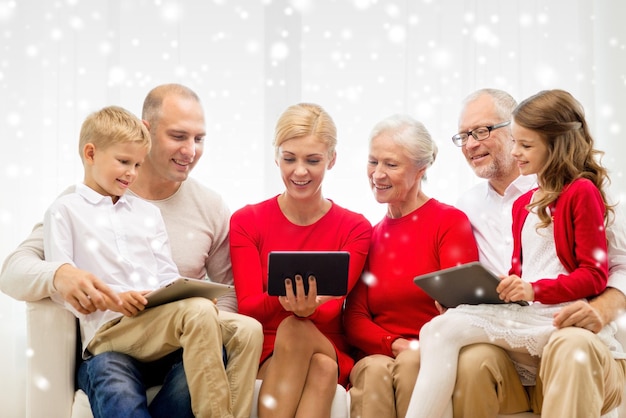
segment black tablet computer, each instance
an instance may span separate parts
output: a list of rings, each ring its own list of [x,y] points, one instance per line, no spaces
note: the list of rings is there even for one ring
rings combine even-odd
[[[414,277],[415,284],[424,290],[427,294],[446,308],[452,308],[462,304],[500,304],[507,303],[499,298],[496,288],[499,283],[499,278],[488,270],[479,262],[473,262]],[[529,305],[524,301],[517,301],[521,305]]]
[[[146,297],[148,301],[146,308],[149,308],[181,299],[192,297],[202,297],[210,299],[216,299],[230,291],[233,291],[234,286],[211,282],[206,280],[183,278],[178,278],[170,283],[147,294]]]
[[[311,274],[316,277],[317,295],[342,296],[347,294],[349,263],[350,254],[346,251],[275,251],[268,254],[268,294],[274,296],[285,296],[285,278],[291,278],[295,295],[295,275],[300,274],[303,278],[304,290],[308,294],[308,278]]]

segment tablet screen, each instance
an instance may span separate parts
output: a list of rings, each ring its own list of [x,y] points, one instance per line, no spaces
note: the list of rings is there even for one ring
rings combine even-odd
[[[275,251],[269,253],[268,268],[268,294],[274,296],[285,296],[285,278],[291,278],[295,295],[295,274],[302,275],[305,292],[308,293],[308,275],[315,275],[318,295],[342,296],[347,294],[349,262],[349,252],[345,251]]]

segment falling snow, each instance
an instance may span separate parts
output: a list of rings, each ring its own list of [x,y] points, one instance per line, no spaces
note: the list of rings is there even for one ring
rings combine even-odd
[[[0,256],[2,260],[26,236],[53,199],[69,185],[82,180],[82,167],[75,148],[81,121],[90,111],[116,103],[139,114],[144,93],[160,82],[182,82],[200,93],[207,115],[207,137],[202,160],[194,170],[194,176],[220,192],[232,210],[282,191],[272,158],[271,140],[275,119],[286,106],[300,100],[321,103],[334,118],[339,131],[337,164],[328,174],[323,193],[341,205],[364,213],[374,224],[385,215],[385,208],[373,200],[364,174],[369,130],[376,121],[394,113],[409,113],[424,122],[441,150],[424,186],[426,194],[453,205],[460,193],[478,182],[449,137],[456,132],[459,104],[464,95],[482,86],[507,89],[519,100],[542,89],[558,87],[569,90],[583,103],[598,147],[604,151],[603,163],[610,169],[612,197],[626,201],[626,179],[624,173],[626,102],[626,26],[621,22],[626,10],[624,1],[589,2],[585,0],[495,1],[465,3],[454,0],[421,0],[402,2],[391,0],[266,0],[255,2],[239,0],[185,1],[153,0],[114,1],[107,4],[77,0],[46,2],[31,0],[0,0],[0,130],[3,134],[2,171],[4,199],[0,203]],[[0,316],[15,326],[3,328],[2,341],[13,341],[25,353],[23,306],[0,294]],[[15,416],[22,416],[24,383],[13,378],[1,383],[2,405],[14,405]],[[26,359],[13,365],[13,356],[2,352],[0,369],[22,377]],[[52,385],[47,376],[38,376],[34,384],[43,391]],[[595,258],[601,262],[607,255],[598,251]],[[94,252],[98,244],[88,241]],[[374,276],[365,279],[375,285]]]

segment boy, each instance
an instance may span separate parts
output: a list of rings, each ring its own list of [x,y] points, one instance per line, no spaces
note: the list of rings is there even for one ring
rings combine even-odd
[[[137,178],[139,168],[150,149],[150,135],[143,123],[130,112],[112,105],[90,115],[81,128],[79,148],[84,167],[84,180],[73,193],[59,197],[47,211],[44,222],[44,244],[46,259],[65,262],[92,273],[118,293],[122,304],[108,303],[109,310],[82,314],[65,302],[67,307],[79,318],[84,359],[106,351],[122,352],[142,361],[156,360],[183,347],[183,361],[190,390],[193,413],[197,417],[216,416],[231,417],[233,411],[227,396],[206,396],[217,388],[228,393],[229,387],[222,360],[222,340],[217,308],[211,301],[201,298],[192,298],[144,310],[146,293],[178,277],[178,271],[172,259],[165,227],[158,208],[125,192]]]

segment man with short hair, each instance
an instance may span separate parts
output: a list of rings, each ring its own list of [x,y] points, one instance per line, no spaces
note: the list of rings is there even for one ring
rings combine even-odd
[[[607,229],[610,275],[607,289],[591,301],[577,301],[562,309],[554,318],[555,331],[543,352],[536,386],[523,386],[513,362],[505,350],[490,344],[478,344],[466,347],[461,351],[453,400],[455,418],[495,418],[498,413],[511,414],[530,410],[545,417],[598,417],[619,406],[626,379],[626,360],[615,360],[607,347],[595,334],[626,310],[626,235],[620,218]],[[465,212],[470,219],[479,248],[480,261],[497,275],[506,275],[510,268],[512,251],[511,210],[513,202],[521,195],[536,186],[536,176],[521,176],[511,151],[513,145],[510,128],[511,114],[517,103],[507,92],[494,89],[482,89],[471,94],[464,100],[459,122],[458,134],[454,135],[453,142],[460,147],[468,163],[478,177],[487,179],[463,194],[457,203],[457,207]],[[582,358],[587,361],[575,361]]]
[[[154,88],[145,99],[142,118],[150,133],[152,147],[142,166],[141,173],[128,192],[158,206],[164,219],[172,250],[172,256],[182,276],[202,279],[207,276],[214,282],[233,284],[228,235],[230,212],[220,196],[189,176],[202,154],[205,135],[204,112],[198,96],[190,88],[177,84],[166,84]],[[94,356],[80,365],[77,378],[79,387],[87,393],[95,418],[126,417],[192,417],[188,389],[179,351],[153,363],[144,364],[120,353],[108,352]],[[27,239],[5,261],[0,278],[0,289],[18,300],[33,301],[56,295],[61,297],[81,313],[90,313],[119,302],[118,296],[96,276],[69,265],[43,261],[42,227],[38,224]],[[218,299],[222,341],[227,357],[226,373],[229,379],[228,393],[234,417],[249,418],[263,337],[262,328],[256,320],[236,313],[236,297],[233,292]],[[164,385],[148,408],[145,388],[157,384]],[[217,396],[217,390],[206,397]]]

